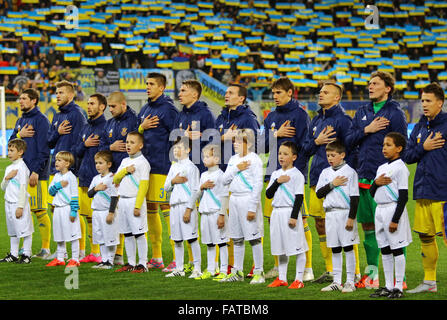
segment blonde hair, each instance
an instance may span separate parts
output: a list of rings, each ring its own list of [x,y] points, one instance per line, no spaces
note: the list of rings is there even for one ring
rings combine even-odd
[[[73,93],[75,92],[74,85],[70,82],[66,80],[61,81],[56,83],[56,88],[67,87],[68,87],[70,92]]]
[[[219,145],[214,144],[210,143],[211,144],[207,144],[202,150],[203,155],[204,154],[207,152],[211,152],[212,156],[217,158],[220,159],[221,157],[221,149]]]
[[[116,91],[111,93],[110,93],[107,99],[108,101],[112,101],[117,103],[121,103],[126,101],[126,98],[124,94],[120,91]]]
[[[60,159],[65,161],[69,163],[69,167],[73,166],[75,161],[73,154],[67,151],[61,151],[57,153],[55,157],[56,159]]]

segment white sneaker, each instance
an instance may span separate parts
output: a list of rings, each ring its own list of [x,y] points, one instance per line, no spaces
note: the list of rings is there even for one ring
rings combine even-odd
[[[405,291],[408,293],[412,293],[431,292],[437,292],[437,287],[436,282],[429,282],[425,281],[423,282],[415,288],[411,290]]]
[[[304,269],[303,278],[303,282],[315,280],[314,279],[313,269],[311,268],[306,268]]]
[[[329,285],[321,289],[322,292],[339,291],[343,290],[341,285],[334,282]]]
[[[262,271],[256,270],[258,271],[254,271],[253,274],[252,281],[251,279],[250,284],[260,284],[265,283],[265,279],[264,272]]]
[[[194,269],[191,274],[188,278],[194,279],[195,278],[201,277],[202,273],[202,272],[199,271]]]
[[[270,279],[275,278],[279,276],[279,272],[277,267],[274,267],[265,274],[265,279]]]
[[[185,276],[185,272],[183,271],[174,270],[174,271],[166,275],[165,277],[181,277],[179,276],[183,277]]]
[[[353,284],[355,283],[345,283],[341,292],[344,293],[350,293],[355,291],[356,289],[355,285]]]

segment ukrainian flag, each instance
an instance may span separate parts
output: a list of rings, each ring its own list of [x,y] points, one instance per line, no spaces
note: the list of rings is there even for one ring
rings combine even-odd
[[[156,65],[158,66],[156,67],[163,68],[172,68],[173,61],[171,60],[157,60]]]
[[[368,81],[366,79],[362,78],[361,78],[355,77],[357,78],[353,78],[353,84],[356,85],[364,86],[368,86]]]
[[[81,65],[88,66],[96,66],[96,58],[87,58],[85,57],[81,59]]]
[[[67,43],[65,44],[56,44],[55,49],[55,51],[74,51],[74,47],[72,43]]]
[[[395,89],[398,90],[403,90],[407,88],[407,82],[405,81],[396,81],[395,84]]]
[[[138,46],[132,45],[126,45],[124,49],[125,52],[136,52],[140,51],[140,48],[136,47]]]
[[[23,36],[22,34],[22,39],[25,41],[40,41],[41,39],[41,34],[24,34]]]
[[[404,98],[407,99],[413,99],[415,100],[419,98],[419,93],[416,91],[404,91]]]
[[[213,2],[205,2],[199,1],[198,3],[198,7],[200,8],[213,9],[214,7],[214,6]]]
[[[82,56],[78,53],[65,53],[64,56],[64,61],[67,61],[76,62],[80,61],[81,57]]]
[[[238,62],[237,65],[237,70],[252,70],[254,69],[254,65],[250,63],[246,63]]]
[[[110,56],[100,56],[96,57],[96,64],[113,64],[113,58]]]
[[[324,71],[322,72],[317,72],[313,73],[312,78],[315,80],[328,80],[330,78],[329,73],[328,71]]]
[[[125,45],[121,43],[112,43],[110,44],[111,48],[112,49],[119,50],[123,50],[125,47]]]
[[[90,50],[99,51],[103,49],[102,44],[103,43],[91,42],[85,42],[87,43],[83,43],[82,46],[84,50]]]
[[[428,69],[445,69],[445,63],[443,62],[433,62],[428,64]]]
[[[69,43],[69,40],[65,37],[63,37],[51,36],[50,40],[50,44],[65,44]]]
[[[305,79],[305,75],[303,73],[299,72],[287,72],[286,75],[289,79]]]

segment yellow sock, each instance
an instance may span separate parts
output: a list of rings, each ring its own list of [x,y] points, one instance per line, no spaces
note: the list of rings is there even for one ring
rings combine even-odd
[[[175,242],[171,239],[170,234],[171,236],[170,227],[170,221],[169,210],[167,213],[163,211],[162,211],[167,225],[168,233],[169,236],[172,254],[172,261],[175,261]]]
[[[157,208],[156,210],[148,210],[147,213],[148,228],[149,238],[151,243],[152,249],[152,258],[156,258],[161,259],[162,257],[162,225],[159,213]]]
[[[124,250],[124,234],[120,234],[119,239],[120,241],[116,248],[116,250],[115,254],[123,256]]]
[[[220,249],[218,245],[214,246],[216,247],[216,257],[215,255],[216,268],[218,268],[219,264]]]
[[[358,244],[354,244],[353,247],[354,252],[356,261],[355,270],[355,274],[361,274],[360,269],[360,262],[359,255]]]
[[[88,229],[88,236],[91,248],[91,254],[98,255],[100,255],[100,248],[99,244],[93,244],[92,235],[92,219],[91,217],[87,217]]]
[[[40,232],[42,244],[42,249],[49,249],[50,247],[51,231],[51,221],[49,216],[45,210],[40,210],[42,211],[38,211],[34,212],[38,221],[38,224]]]
[[[326,239],[326,235],[319,235],[320,248],[322,253],[323,259],[325,260],[326,270],[327,272],[331,272],[333,271],[332,258],[332,254],[331,249],[327,247]]]
[[[186,240],[186,244],[188,255],[188,261],[189,263],[193,263],[193,256],[191,246],[189,242],[187,241]]]
[[[234,244],[232,239],[229,239],[231,240],[227,243],[228,249],[228,265],[233,266],[234,266],[234,252],[233,247],[234,249]]]
[[[437,243],[434,236],[430,238],[432,239],[427,239],[421,240],[421,247],[422,261],[424,272],[424,280],[429,281],[436,281],[436,271],[438,256],[439,255]]]
[[[312,236],[311,231],[307,222],[307,218],[306,221],[304,225],[303,224],[305,235],[306,241],[308,245],[308,250],[306,253],[306,261],[305,268],[312,268]]]
[[[81,230],[81,239],[79,240],[80,246],[80,251],[85,251],[86,243],[86,228],[85,221],[83,216],[80,216],[79,218]]]

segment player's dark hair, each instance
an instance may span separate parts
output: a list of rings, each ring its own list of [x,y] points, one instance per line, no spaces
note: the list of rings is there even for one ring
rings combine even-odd
[[[293,93],[294,87],[294,85],[291,80],[287,77],[280,77],[280,78],[274,81],[271,88],[274,89],[281,89],[287,92],[291,89]]]
[[[422,89],[422,92],[425,93],[433,93],[437,99],[442,101],[444,103],[445,98],[445,94],[444,91],[440,85],[436,82],[432,82]]]
[[[346,153],[346,148],[344,144],[338,139],[334,140],[336,141],[331,142],[326,145],[326,151],[332,151],[340,154],[342,153]]]
[[[17,138],[13,139],[8,142],[8,147],[13,147],[17,149],[19,151],[23,151],[23,153],[25,153],[27,148],[27,145],[25,141],[21,139]]]
[[[193,150],[192,149],[192,140],[185,136],[179,136],[175,141],[173,145],[174,146],[178,144],[179,144],[183,145],[185,149]]]
[[[166,88],[166,81],[167,83],[166,76],[164,74],[155,72],[150,72],[149,74],[148,72],[147,78],[152,78],[156,80],[158,84]]]
[[[294,142],[290,141],[286,141],[282,143],[281,146],[284,146],[290,148],[291,151],[293,155],[298,155],[298,150],[297,146]]]
[[[182,83],[182,85],[184,85],[190,88],[191,88],[198,93],[198,98],[200,98],[202,91],[202,86],[200,82],[194,79],[187,79],[189,80],[184,80]]]
[[[39,92],[36,89],[31,88],[23,90],[21,94],[26,94],[29,98],[31,100],[36,100],[36,106],[39,101],[40,96]]]
[[[234,83],[230,83],[229,86],[233,87],[237,87],[238,89],[238,95],[239,97],[242,96],[244,97],[244,99],[243,103],[245,103],[247,98],[248,92],[246,87],[240,84]]]
[[[402,147],[402,150],[400,154],[405,150],[407,141],[406,140],[406,139],[401,133],[397,132],[389,132],[385,137],[385,138],[388,137],[392,139],[395,146],[398,147]]]
[[[106,108],[108,104],[107,105],[107,100],[105,96],[99,93],[95,93],[91,95],[90,98],[96,98],[98,101],[99,105],[104,105]]]
[[[96,153],[94,157],[95,159],[100,158],[104,159],[107,162],[113,163],[113,155],[111,151],[107,150],[103,150]]]

